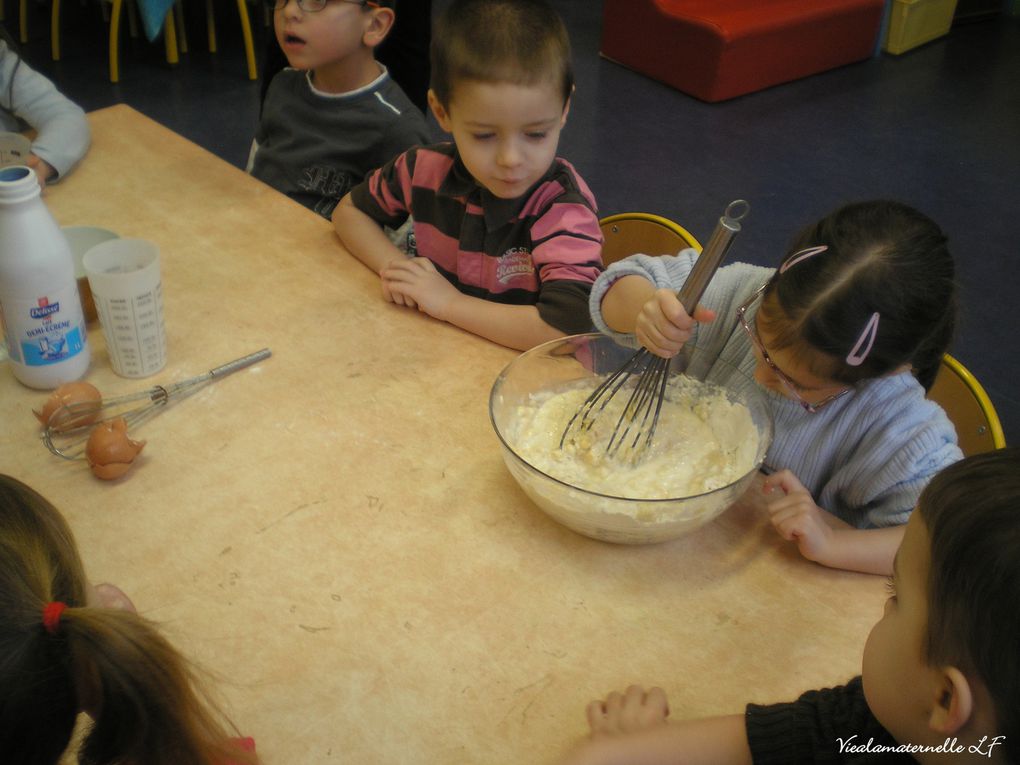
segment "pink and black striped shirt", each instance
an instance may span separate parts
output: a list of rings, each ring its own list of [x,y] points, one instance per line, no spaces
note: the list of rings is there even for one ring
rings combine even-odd
[[[568,334],[588,331],[592,327],[587,300],[592,284],[604,267],[601,258],[602,240],[595,200],[589,188],[567,161],[557,158],[544,177],[523,196],[509,201],[494,196],[474,179],[461,162],[453,142],[410,149],[370,175],[350,192],[354,205],[381,225],[397,228],[413,216],[413,242],[409,243],[409,254],[428,258],[462,293],[501,303],[536,306],[543,321]]]

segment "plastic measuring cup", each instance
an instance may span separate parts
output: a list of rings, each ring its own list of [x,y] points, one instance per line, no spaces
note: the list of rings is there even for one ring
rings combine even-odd
[[[159,247],[149,240],[124,238],[103,242],[89,249],[83,257],[83,263],[102,328],[112,368],[120,376],[135,378],[151,375],[163,368],[166,362],[166,342],[161,284]]]

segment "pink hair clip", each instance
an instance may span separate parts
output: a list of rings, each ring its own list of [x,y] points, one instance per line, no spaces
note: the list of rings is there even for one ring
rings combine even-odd
[[[874,312],[869,319],[854,346],[848,354],[845,360],[848,365],[853,366],[859,366],[868,356],[877,336],[877,332],[880,318],[879,312]]]
[[[790,268],[800,262],[820,253],[825,252],[828,248],[825,244],[804,249],[794,254],[781,265],[779,269],[779,274],[783,274]]]

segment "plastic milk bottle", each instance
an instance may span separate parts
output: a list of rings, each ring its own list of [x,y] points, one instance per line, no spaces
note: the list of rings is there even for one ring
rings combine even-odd
[[[0,316],[4,324],[10,365],[16,378],[28,387],[48,389],[81,378],[88,369],[90,358],[85,325],[78,293],[73,258],[65,237],[40,197],[40,189],[34,170],[23,166],[0,167]]]

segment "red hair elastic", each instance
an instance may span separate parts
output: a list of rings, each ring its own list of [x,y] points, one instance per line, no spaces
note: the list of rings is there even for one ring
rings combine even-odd
[[[59,627],[59,622],[61,614],[67,607],[65,603],[56,601],[47,604],[43,609],[42,622],[45,629],[51,635],[55,635]]]

